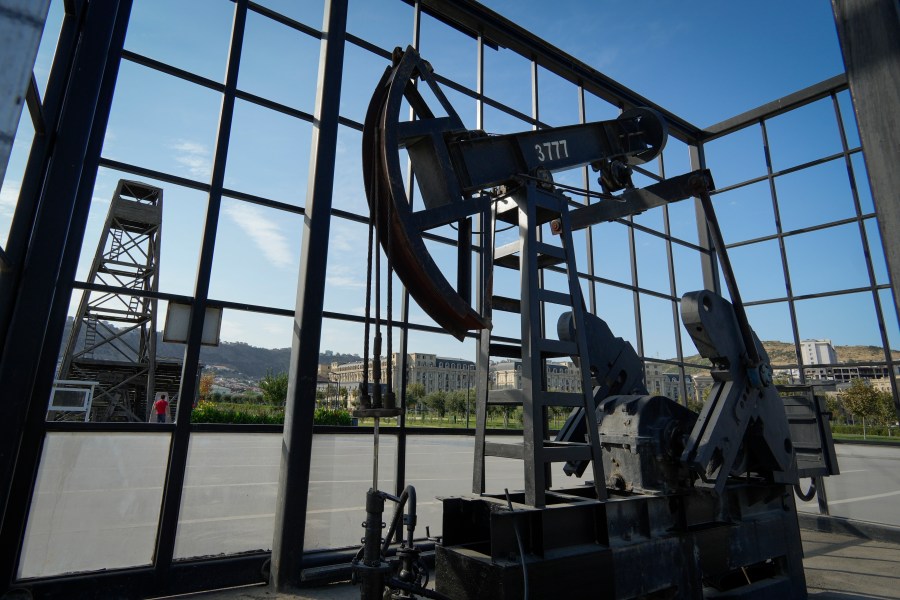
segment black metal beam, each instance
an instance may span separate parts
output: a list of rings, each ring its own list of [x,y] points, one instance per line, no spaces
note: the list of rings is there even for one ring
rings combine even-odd
[[[469,31],[482,34],[487,45],[496,45],[508,48],[548,70],[611,103],[624,109],[641,106],[651,108],[663,115],[668,123],[670,134],[682,141],[689,143],[699,140],[702,136],[700,128],[624,86],[503,17],[472,0],[420,0],[423,11],[443,21],[458,24]]]
[[[847,78],[845,74],[840,74],[826,80],[725,120],[703,130],[701,142],[704,143],[734,132],[761,121],[765,119],[769,119],[847,89]]]
[[[347,14],[347,0],[327,0],[325,7],[309,174],[293,335],[278,494],[276,508],[271,570],[271,578],[276,591],[298,587],[301,581],[313,429],[313,416],[322,325],[322,318],[337,141]]]
[[[184,359],[175,429],[170,450],[155,552],[156,566],[161,585],[166,585],[171,567],[174,551],[178,520],[181,505],[191,426],[191,415],[199,377],[199,356],[213,262],[227,158],[234,111],[236,89],[248,7],[248,0],[237,0],[235,9],[222,105],[220,115],[205,224]]]
[[[48,89],[48,101],[54,105],[46,117],[67,133],[52,145],[36,140],[26,176],[36,211],[22,266],[21,276],[12,289],[14,302],[0,362],[0,386],[4,391],[4,410],[7,416],[0,425],[3,478],[0,496],[3,518],[0,534],[0,586],[13,585],[33,486],[43,442],[43,422],[71,293],[71,289],[89,211],[97,169],[131,5],[131,0],[96,0],[88,5],[86,16],[68,21],[70,29],[63,28],[64,40],[77,43],[70,69],[65,48],[58,58],[66,70],[54,73],[59,77]]]
[[[896,1],[888,2],[881,0],[832,0],[832,5],[865,158],[871,190],[893,291],[894,303],[894,316],[900,320],[900,246],[900,203],[897,198],[897,192],[900,187],[900,147],[896,139],[896,117],[900,110],[900,89],[897,84],[900,79],[900,10]],[[896,412],[900,416],[900,396],[894,381],[894,399]]]

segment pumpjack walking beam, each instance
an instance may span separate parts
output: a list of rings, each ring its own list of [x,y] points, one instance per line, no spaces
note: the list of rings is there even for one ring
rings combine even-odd
[[[493,250],[491,270],[495,267],[515,269],[520,272],[518,298],[492,294],[486,299],[484,317],[489,319],[494,309],[521,314],[521,346],[494,342],[490,330],[483,329],[480,334],[476,423],[475,466],[473,477],[473,492],[485,493],[485,457],[494,456],[523,460],[526,504],[537,507],[545,506],[545,493],[551,484],[550,467],[553,462],[590,461],[593,469],[593,482],[598,500],[607,498],[594,405],[590,368],[582,369],[580,390],[576,392],[553,391],[547,388],[546,368],[548,359],[559,357],[578,357],[580,365],[588,365],[583,301],[575,264],[566,197],[530,180],[493,211],[491,230],[493,236],[498,219],[518,225],[520,240]],[[521,406],[523,410],[523,442],[519,444],[490,442],[485,439],[488,408],[496,405]],[[551,407],[564,407],[583,410],[587,420],[587,440],[550,441],[547,409]],[[522,389],[489,390],[490,355],[522,360]],[[576,337],[571,342],[549,338],[543,316],[546,304],[562,305],[570,309],[575,321]],[[550,265],[564,265],[569,288],[563,292],[543,288],[539,272]],[[551,221],[558,224],[560,245],[540,240],[538,234],[541,225]]]

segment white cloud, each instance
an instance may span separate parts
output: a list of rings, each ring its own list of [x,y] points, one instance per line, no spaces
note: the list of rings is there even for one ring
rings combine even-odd
[[[271,263],[280,268],[287,268],[295,262],[287,239],[276,222],[264,216],[261,210],[249,204],[240,203],[226,206],[224,211],[253,241]]]
[[[0,193],[0,214],[11,216],[14,212],[20,191],[20,182],[11,180],[4,182],[1,192]]]
[[[175,161],[187,169],[190,174],[198,178],[209,178],[211,174],[211,166],[210,151],[208,147],[199,143],[187,140],[178,140],[168,147],[176,152],[174,156]]]
[[[329,285],[342,288],[363,288],[365,284],[364,276],[365,270],[357,265],[353,267],[347,265],[333,264],[328,265],[326,280]]]

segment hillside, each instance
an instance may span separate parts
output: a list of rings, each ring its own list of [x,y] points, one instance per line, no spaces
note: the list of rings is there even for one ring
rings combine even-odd
[[[200,361],[207,368],[230,372],[229,376],[256,379],[263,377],[269,368],[276,373],[288,370],[291,348],[270,349],[256,347],[240,342],[223,342],[217,347],[202,347]],[[162,333],[157,332],[157,357],[178,360],[182,359],[184,352],[184,345],[167,343],[162,342]],[[319,354],[319,364],[342,363],[362,360],[359,356],[352,354],[344,354],[326,351]],[[110,360],[122,359],[109,346],[98,348],[94,358]],[[139,343],[138,331],[131,331],[124,337],[133,347]],[[62,353],[74,320],[69,318],[66,325]],[[80,337],[83,342],[85,332],[81,330]]]
[[[865,363],[884,362],[883,350],[876,346],[834,346],[839,363]],[[774,368],[794,366],[798,363],[794,345],[786,342],[766,340],[762,343]],[[708,361],[697,354],[685,357],[685,362],[689,363],[709,365]],[[687,368],[686,371],[690,374],[699,373],[705,370],[700,368]],[[892,350],[892,356],[895,361],[900,361],[900,351]],[[673,372],[677,370],[674,366],[664,370],[668,372]]]

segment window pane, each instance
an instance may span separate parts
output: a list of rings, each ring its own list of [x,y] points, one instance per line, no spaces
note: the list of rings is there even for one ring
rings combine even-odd
[[[195,433],[191,435],[174,554],[176,559],[237,553],[258,550],[271,550],[274,529],[274,516],[283,438],[281,433]]]
[[[170,440],[169,434],[133,433],[129,434],[79,433],[51,433],[46,435],[35,490],[28,518],[18,575],[21,578],[44,577],[69,573],[148,565],[152,563]]]

